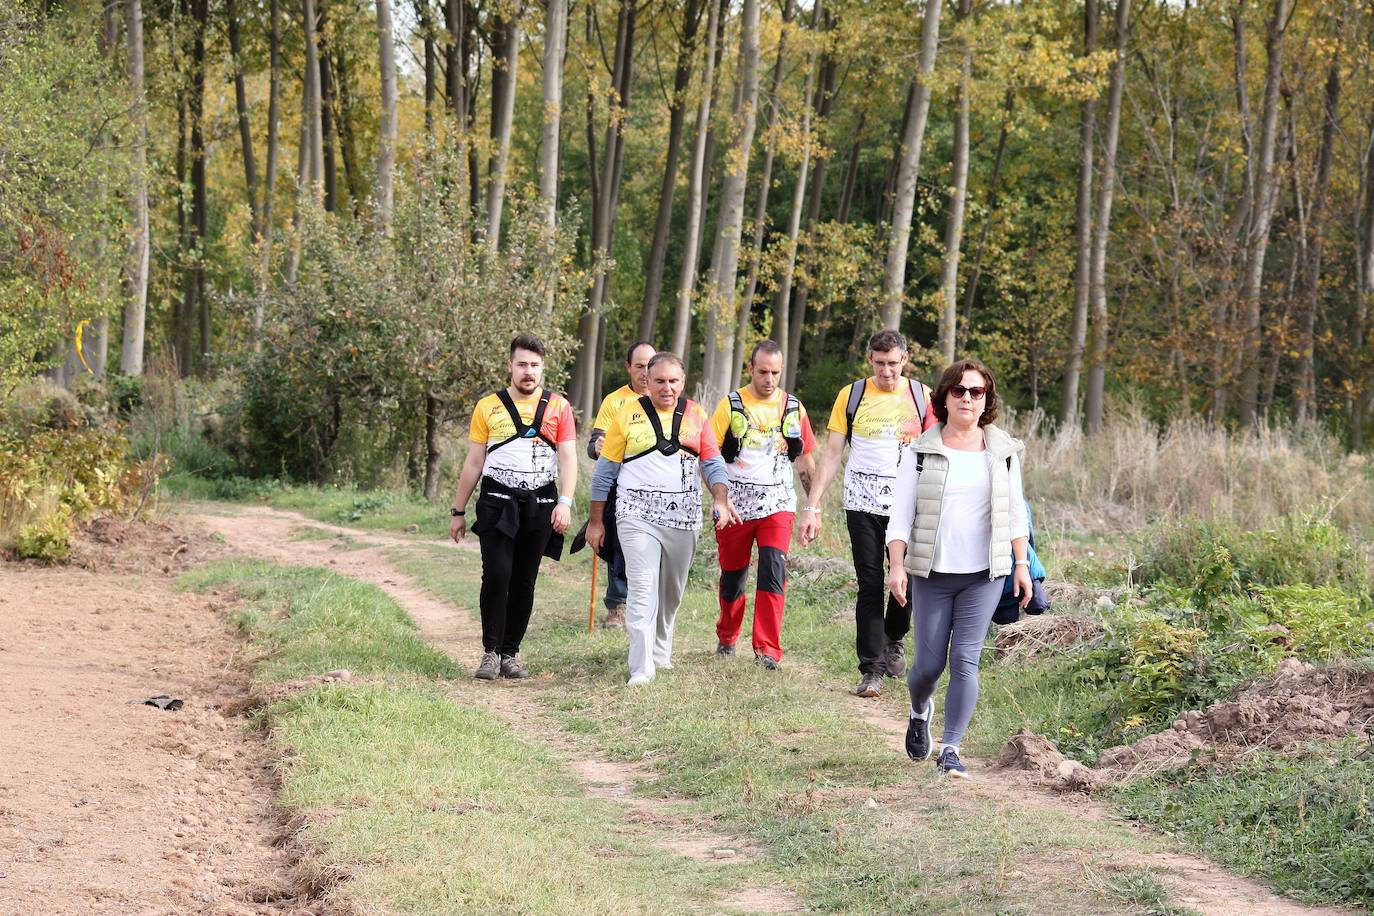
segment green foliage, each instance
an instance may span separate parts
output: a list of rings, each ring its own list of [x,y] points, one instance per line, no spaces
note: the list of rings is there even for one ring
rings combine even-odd
[[[122,255],[121,221],[109,191],[124,182],[129,172],[127,149],[110,142],[110,131],[128,119],[129,103],[110,78],[110,64],[96,46],[96,29],[74,18],[38,12],[35,4],[23,0],[0,7],[0,303],[0,385],[9,386],[32,372],[36,353],[47,357],[61,341],[74,339],[82,322],[112,312],[118,260]]]
[[[559,329],[574,298],[565,269],[573,227],[550,237],[532,201],[513,200],[499,253],[473,240],[465,203],[457,192],[462,171],[452,156],[430,150],[428,159],[417,158],[399,188],[395,222],[389,237],[360,221],[346,223],[309,207],[304,229],[305,267],[297,283],[271,292],[262,349],[245,361],[241,405],[245,465],[250,472],[316,481],[341,477],[375,483],[387,469],[408,458],[422,434],[428,409],[442,425],[465,413],[480,394],[503,383],[511,336],[526,331],[545,340],[551,369],[564,365],[572,343]]]
[[[74,526],[97,512],[141,511],[163,465],[157,457],[139,461],[130,454],[127,440],[115,428],[60,428],[26,432],[0,428],[0,549],[12,548],[21,555],[54,562],[65,559]]]
[[[1374,815],[1371,811],[1370,786],[1374,786],[1374,760],[1367,745],[1351,744],[1326,748],[1313,748],[1292,758],[1268,753],[1225,767],[1188,767],[1130,784],[1113,796],[1128,815],[1185,838],[1204,854],[1241,873],[1259,875],[1280,890],[1308,903],[1374,904]]]

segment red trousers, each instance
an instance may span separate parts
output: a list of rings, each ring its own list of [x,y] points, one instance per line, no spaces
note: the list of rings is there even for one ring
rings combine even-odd
[[[751,645],[756,655],[768,654],[776,660],[781,660],[780,633],[784,608],[786,575],[785,562],[794,524],[794,512],[779,512],[762,518],[748,521],[716,531],[721,571],[719,590],[720,614],[716,628],[718,641],[731,646],[737,641],[743,624],[747,575],[754,544],[758,544],[759,558]]]

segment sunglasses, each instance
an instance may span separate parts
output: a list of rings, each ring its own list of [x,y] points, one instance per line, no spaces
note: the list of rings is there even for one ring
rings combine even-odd
[[[962,399],[965,395],[969,395],[975,401],[983,399],[988,388],[982,386],[966,387],[962,385],[955,385],[950,387],[949,392],[957,399]]]

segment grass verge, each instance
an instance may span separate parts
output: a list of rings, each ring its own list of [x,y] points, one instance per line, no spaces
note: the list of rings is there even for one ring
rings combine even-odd
[[[300,827],[299,839],[308,853],[301,866],[341,912],[680,913],[698,911],[723,882],[740,877],[732,868],[710,870],[648,847],[641,832],[623,826],[616,807],[582,797],[572,779],[546,748],[516,736],[504,721],[454,698],[447,678],[461,674],[449,659],[420,640],[402,610],[381,591],[322,570],[280,567],[263,563],[224,562],[186,575],[181,585],[192,590],[231,585],[245,601],[235,621],[267,654],[254,677],[271,682],[345,666],[366,677],[366,682],[310,688],[268,706],[259,717],[282,756],[280,804]]]

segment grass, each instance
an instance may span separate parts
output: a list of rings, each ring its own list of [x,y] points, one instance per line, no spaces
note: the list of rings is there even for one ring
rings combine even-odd
[[[368,678],[365,683],[310,688],[268,706],[260,718],[282,754],[280,804],[301,827],[298,839],[309,852],[302,866],[338,909],[348,912],[667,913],[696,912],[728,882],[742,880],[741,867],[705,868],[648,847],[640,830],[623,824],[615,805],[587,799],[548,749],[514,734],[504,721],[455,699],[444,680],[461,674],[449,659],[420,641],[401,609],[378,589],[320,570],[228,561],[188,574],[180,582],[190,590],[233,586],[245,602],[237,622],[268,655],[255,674],[260,681],[279,681],[344,665]]]
[[[181,578],[180,586],[197,591],[230,584],[247,603],[235,613],[235,623],[251,639],[269,651],[269,657],[254,671],[258,681],[275,682],[345,667],[358,676],[415,675],[426,678],[458,676],[461,672],[453,661],[420,638],[412,621],[393,601],[375,587],[319,569],[278,566],[262,562],[224,561],[194,570]]]
[[[1374,789],[1374,753],[1369,743],[1352,742],[1325,747],[1314,746],[1293,757],[1264,752],[1232,767],[1187,767],[1127,786],[1115,792],[1115,800],[1129,816],[1179,835],[1203,853],[1235,871],[1263,878],[1277,889],[1307,903],[1337,903],[1374,905]]]
[[[850,683],[852,622],[836,613],[847,599],[825,580],[793,589],[788,600],[784,670],[772,675],[742,658],[723,660],[713,656],[716,608],[708,570],[698,567],[678,619],[674,670],[663,672],[649,688],[627,691],[623,635],[615,633],[586,634],[586,554],[557,565],[546,564],[540,582],[535,615],[522,654],[535,674],[540,697],[569,733],[613,758],[644,762],[655,771],[643,792],[687,799],[695,811],[750,838],[768,852],[768,862],[818,911],[850,913],[968,912],[1039,912],[1054,906],[1073,912],[1120,912],[1118,894],[1083,887],[1077,876],[1083,860],[1094,860],[1100,851],[1141,842],[1108,826],[1085,828],[1065,813],[1043,809],[1009,811],[964,794],[960,786],[936,779],[930,765],[914,766],[856,714],[856,707],[844,692]],[[480,573],[475,563],[455,564],[451,551],[419,546],[393,549],[391,560],[442,599],[470,611],[475,607]],[[1033,896],[1027,896],[1027,881],[1010,878],[1027,861],[1059,863],[1035,870]]]

